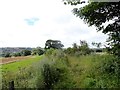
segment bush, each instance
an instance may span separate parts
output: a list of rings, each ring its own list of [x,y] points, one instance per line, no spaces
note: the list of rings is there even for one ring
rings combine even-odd
[[[44,80],[43,78],[44,82],[44,87],[47,89],[53,88],[54,84],[57,83],[60,78],[60,69],[56,69],[55,67],[51,66],[48,64],[44,64],[43,67],[42,73]]]
[[[41,59],[40,66],[41,64],[41,75],[38,75],[41,76],[42,74],[42,78],[44,79],[38,79],[40,80],[44,80],[39,82],[42,82],[45,84],[41,87],[48,89],[53,88],[61,88],[61,86],[64,88],[68,88],[73,87],[72,81],[70,77],[69,79],[69,68],[68,70],[69,62],[67,56],[65,56],[62,50],[50,49],[48,50],[47,51],[45,55],[46,55],[46,59],[45,57],[42,61]],[[37,85],[40,86],[42,85]]]
[[[47,49],[45,53],[46,57],[47,56],[53,55],[51,54],[53,53],[55,49],[51,48],[49,49]]]
[[[105,55],[107,56],[103,57],[103,60],[101,61],[103,61],[100,66],[102,68],[100,70],[104,73],[111,74],[115,74],[118,67],[117,66],[117,60],[114,56],[110,55]]]

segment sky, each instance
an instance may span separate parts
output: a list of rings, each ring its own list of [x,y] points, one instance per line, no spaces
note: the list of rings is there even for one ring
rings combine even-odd
[[[97,32],[95,27],[94,26],[90,27],[86,24],[79,18],[75,16],[72,12],[72,9],[75,7],[68,5],[63,5],[65,4],[61,1],[63,0],[0,0],[0,47],[37,47],[39,46],[44,48],[46,40],[51,39],[56,40],[60,40],[65,47],[71,47],[73,43],[77,43],[79,46],[79,41],[82,40],[86,40],[90,45],[92,41],[96,42],[100,42],[104,43],[106,40],[106,39],[108,36],[101,33],[102,32]]]

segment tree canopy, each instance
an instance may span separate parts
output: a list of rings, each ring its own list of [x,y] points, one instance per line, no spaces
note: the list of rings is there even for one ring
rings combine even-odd
[[[108,34],[109,37],[107,41],[109,42],[108,45],[110,45],[110,50],[111,48],[112,53],[118,56],[120,56],[120,1],[116,2],[108,2],[111,0],[107,0],[107,2],[89,2],[89,4],[83,7],[79,8],[75,8],[73,9],[73,13],[78,17],[84,20],[84,22],[88,24],[90,26],[94,25],[94,27],[95,25],[98,31],[102,31],[104,34]],[[79,1],[81,0],[63,0],[69,4],[73,5],[82,4]],[[107,25],[105,25],[106,22],[110,22],[109,21],[111,22]]]
[[[46,41],[45,45],[45,49],[50,49],[51,48],[58,49],[62,49],[63,45],[64,46],[61,42],[62,41],[56,40],[52,40],[50,39]]]
[[[22,56],[26,56],[31,55],[31,51],[26,49],[24,50],[22,50],[21,53]]]
[[[32,50],[32,55],[40,55],[44,54],[44,50],[40,47],[38,47],[33,49]]]

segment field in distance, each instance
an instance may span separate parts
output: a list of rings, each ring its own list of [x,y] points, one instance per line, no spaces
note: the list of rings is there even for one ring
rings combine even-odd
[[[44,56],[22,56],[24,57],[20,57],[6,58],[0,59],[0,62],[2,59],[2,65],[1,63],[2,69],[2,71],[16,71],[20,69],[18,68],[22,68],[27,67],[33,63],[38,62],[36,61],[42,60],[40,59]]]

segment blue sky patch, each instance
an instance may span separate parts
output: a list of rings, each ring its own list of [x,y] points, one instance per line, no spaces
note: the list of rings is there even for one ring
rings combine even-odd
[[[36,22],[39,21],[39,18],[31,18],[27,19],[24,19],[28,25],[32,26],[35,25]]]

